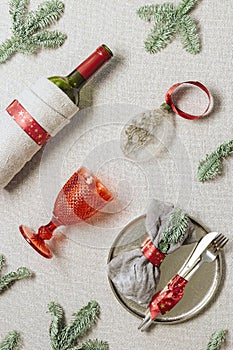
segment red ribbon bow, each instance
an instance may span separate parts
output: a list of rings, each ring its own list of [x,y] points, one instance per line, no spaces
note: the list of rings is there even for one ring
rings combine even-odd
[[[150,309],[150,314],[151,320],[155,320],[159,313],[160,314],[164,314],[171,310],[181,299],[182,298],[184,293],[184,289],[188,281],[186,280],[182,277],[178,275],[176,275],[163,290],[156,293],[152,299],[149,309]]]
[[[170,105],[174,112],[178,115],[186,119],[193,120],[197,119],[206,115],[209,110],[211,106],[211,95],[207,88],[204,85],[197,81],[185,81],[187,82],[183,82],[175,84],[171,87],[170,87],[165,96],[165,100],[168,105]],[[174,104],[172,97],[173,94],[181,85],[185,85],[183,84],[188,84],[196,86],[206,93],[206,94],[208,98],[208,104],[204,112],[200,115],[192,115],[181,110]]]

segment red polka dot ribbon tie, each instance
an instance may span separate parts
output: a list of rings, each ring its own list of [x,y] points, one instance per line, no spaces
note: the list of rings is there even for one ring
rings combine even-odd
[[[9,114],[20,127],[40,146],[41,146],[45,145],[48,140],[49,140],[51,136],[31,115],[19,102],[18,100],[14,100],[6,109],[6,110]]]
[[[155,320],[158,315],[160,314],[164,314],[171,310],[182,298],[184,294],[184,289],[188,281],[186,280],[182,277],[178,275],[176,275],[163,290],[156,293],[152,299],[149,307],[151,320]]]
[[[148,237],[144,243],[143,244],[141,250],[143,254],[147,259],[149,261],[154,265],[158,267],[159,267],[165,258],[166,256],[166,254],[162,253],[157,247],[156,248],[149,237]]]
[[[204,85],[197,81],[187,81],[185,82],[177,83],[170,87],[165,96],[165,100],[166,102],[172,109],[176,114],[186,119],[193,120],[198,119],[207,115],[211,108],[211,101],[212,101],[210,92],[209,91]],[[183,111],[176,106],[174,102],[173,96],[175,92],[178,88],[187,84],[195,86],[202,90],[207,96],[208,98],[208,103],[206,108],[202,114],[198,115],[192,115]]]

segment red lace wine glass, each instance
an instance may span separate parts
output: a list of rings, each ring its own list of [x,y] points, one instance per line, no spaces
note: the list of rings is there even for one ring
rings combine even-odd
[[[28,243],[39,253],[46,258],[52,258],[52,252],[49,246],[45,242],[45,240],[49,240],[53,237],[53,232],[57,227],[71,225],[79,223],[81,221],[85,221],[91,217],[101,209],[109,202],[113,199],[113,195],[110,192],[90,171],[83,167],[76,171],[65,184],[59,193],[56,199],[53,211],[53,215],[51,221],[46,225],[40,227],[37,233],[32,229],[24,225],[19,227],[21,233]]]

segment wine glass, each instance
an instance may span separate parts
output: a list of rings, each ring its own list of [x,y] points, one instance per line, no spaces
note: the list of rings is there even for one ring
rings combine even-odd
[[[71,225],[76,224],[83,220],[85,221],[91,217],[101,209],[109,202],[113,199],[113,195],[111,193],[90,171],[83,167],[76,171],[65,184],[57,196],[54,206],[52,220],[46,225],[40,227],[37,233],[32,229],[24,225],[19,227],[21,233],[28,243],[39,253],[46,258],[52,258],[53,254],[49,246],[43,241],[52,239],[54,229],[62,225]]]

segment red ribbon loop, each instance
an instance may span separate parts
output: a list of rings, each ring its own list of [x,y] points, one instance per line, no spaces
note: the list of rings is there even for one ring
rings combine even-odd
[[[15,121],[39,146],[43,146],[50,138],[51,137],[49,133],[44,129],[19,102],[18,100],[14,100],[6,109],[8,113]]]
[[[186,119],[193,120],[197,119],[206,115],[210,108],[211,102],[211,95],[209,91],[204,85],[197,81],[185,81],[187,82],[183,82],[175,84],[168,90],[165,96],[165,100],[168,105],[170,105],[174,112],[178,115]],[[176,89],[182,85],[185,85],[183,84],[188,84],[196,86],[206,93],[206,94],[208,97],[208,103],[207,107],[204,112],[200,115],[192,115],[185,112],[181,110],[173,103],[172,96]]]
[[[171,310],[182,298],[184,293],[184,289],[188,281],[186,280],[182,277],[178,275],[176,275],[163,290],[156,293],[152,299],[151,303],[150,304],[150,312],[151,320],[155,320],[158,315],[160,314],[164,314]]]
[[[159,249],[155,247],[150,238],[148,237],[144,243],[143,242],[142,248],[141,250],[144,256],[154,265],[158,267],[160,266],[166,256],[165,254],[160,251],[159,250]]]

